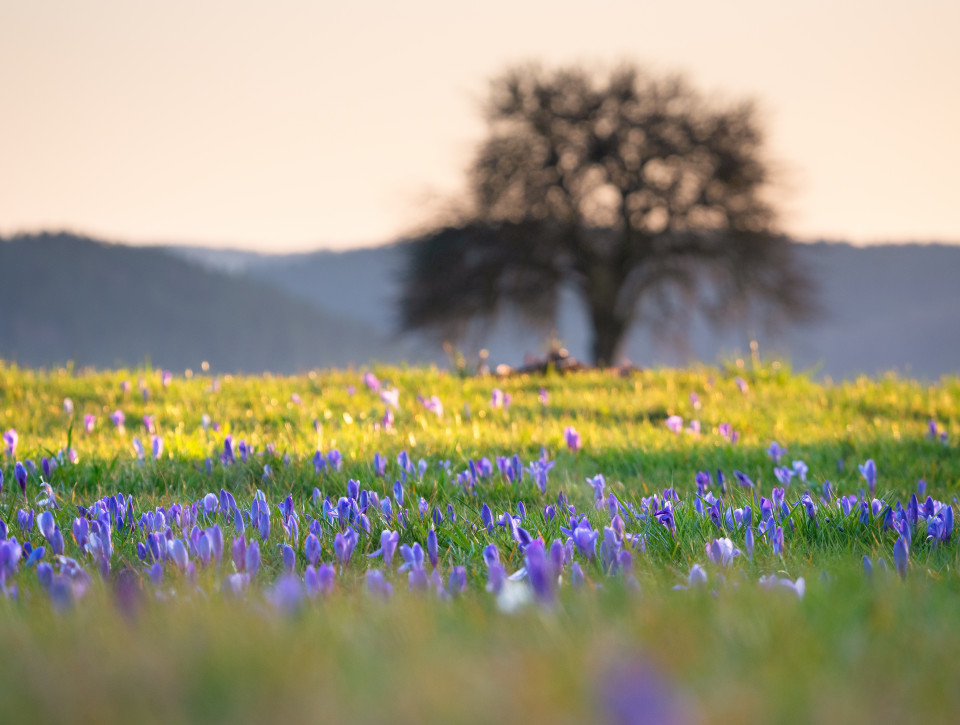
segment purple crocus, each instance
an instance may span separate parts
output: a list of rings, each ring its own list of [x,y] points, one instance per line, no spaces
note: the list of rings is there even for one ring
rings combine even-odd
[[[400,410],[399,401],[399,390],[395,387],[390,389],[380,389],[380,400],[394,410]]]
[[[805,581],[803,577],[799,577],[795,582],[787,578],[782,578],[775,575],[770,575],[759,578],[758,583],[762,588],[770,590],[779,589],[787,590],[793,592],[798,598],[802,599],[805,592]]]
[[[387,580],[379,569],[373,569],[366,572],[365,579],[365,583],[367,591],[372,597],[385,601],[391,597],[393,592],[392,584]]]
[[[905,579],[908,571],[909,550],[909,546],[902,535],[893,546],[893,556],[895,565],[898,573],[902,579]]]
[[[244,562],[246,572],[251,578],[255,577],[260,567],[261,559],[259,544],[256,540],[250,542],[246,548]]]
[[[466,569],[462,566],[455,566],[450,571],[446,587],[446,595],[453,598],[459,597],[466,589]]]
[[[293,548],[287,544],[283,544],[281,550],[281,556],[285,572],[290,573],[295,573],[296,569],[296,554]]]
[[[716,539],[705,547],[707,554],[712,561],[725,567],[729,566],[732,561],[735,557],[739,556],[741,552],[737,549],[729,538]]]
[[[151,438],[151,445],[153,457],[159,461],[163,451],[163,439],[157,435],[153,435]]]
[[[708,576],[705,570],[700,565],[696,563],[692,565],[688,575],[688,580],[687,587],[692,588],[702,586],[706,586],[708,583]]]
[[[859,465],[859,471],[867,483],[871,494],[875,492],[876,486],[876,477],[877,473],[876,469],[876,465],[873,459],[869,459],[863,464]]]
[[[22,534],[26,537],[33,530],[35,519],[35,514],[32,508],[29,512],[21,508],[17,513],[17,522]]]
[[[96,419],[94,415],[90,414],[85,414],[83,423],[84,425],[84,430],[89,434],[93,432],[96,424]]]
[[[436,530],[432,527],[427,534],[427,551],[432,567],[436,569],[438,561],[438,542]]]
[[[784,535],[782,527],[777,526],[774,530],[772,540],[773,555],[782,556],[784,545]]]
[[[29,506],[26,491],[27,477],[28,475],[27,470],[22,463],[18,461],[15,465],[14,476],[20,487],[25,501]]]
[[[376,452],[373,457],[374,475],[378,477],[385,477],[386,471],[387,459],[378,452]]]
[[[321,545],[317,536],[310,532],[306,538],[304,544],[304,554],[306,559],[311,566],[316,566],[321,553]]]
[[[589,561],[593,561],[596,557],[596,546],[599,533],[591,528],[590,524],[584,517],[577,526],[571,531],[570,536],[576,547],[577,551]]]
[[[125,416],[122,410],[117,409],[110,415],[110,419],[118,430],[122,431],[124,427]]]
[[[334,587],[336,576],[336,572],[334,568],[331,564],[325,563],[316,568],[312,565],[308,565],[305,572],[305,585],[308,596],[314,598],[319,594],[326,596],[330,594]]]
[[[678,415],[670,415],[665,421],[666,427],[675,434],[682,432],[683,426],[683,418]]]
[[[779,445],[777,441],[772,441],[768,448],[767,452],[774,464],[779,465],[782,456],[786,454],[787,450]]]
[[[582,447],[582,439],[576,428],[569,426],[564,429],[564,438],[568,449],[574,452],[578,452]]]
[[[536,599],[543,605],[549,605],[553,602],[556,577],[552,574],[550,562],[546,555],[545,548],[542,540],[536,539],[528,545],[525,552],[526,570],[530,585]]]
[[[15,454],[19,437],[17,431],[11,427],[10,429],[3,433],[3,441],[6,448],[6,452],[8,456],[13,457]]]
[[[358,540],[358,534],[352,529],[348,528],[345,532],[338,532],[335,537],[334,544],[334,552],[336,557],[342,566],[348,564]]]
[[[395,531],[385,530],[381,532],[380,543],[380,548],[367,556],[372,557],[381,556],[386,566],[390,566],[399,542],[399,532]]]

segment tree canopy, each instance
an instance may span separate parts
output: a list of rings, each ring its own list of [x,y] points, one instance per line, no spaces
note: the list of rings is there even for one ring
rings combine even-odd
[[[573,285],[585,304],[593,327],[593,358],[599,364],[614,362],[626,332],[632,324],[676,325],[694,309],[705,311],[716,322],[730,321],[752,309],[762,309],[767,319],[803,316],[812,309],[810,283],[792,261],[790,241],[775,232],[775,212],[763,195],[770,179],[755,109],[750,103],[712,104],[679,76],[659,77],[632,66],[623,66],[602,77],[577,67],[548,70],[529,66],[512,69],[494,79],[484,109],[489,130],[469,169],[466,211],[454,222],[432,231],[412,247],[401,303],[401,323],[406,329],[433,328],[452,335],[472,318],[492,316],[509,305],[537,323],[551,323],[562,285]]]

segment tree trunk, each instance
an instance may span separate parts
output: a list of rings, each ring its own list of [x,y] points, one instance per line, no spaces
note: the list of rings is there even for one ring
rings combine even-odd
[[[616,357],[619,351],[626,328],[626,324],[611,311],[592,309],[591,314],[593,329],[592,352],[594,364],[599,367],[609,366],[616,363]]]

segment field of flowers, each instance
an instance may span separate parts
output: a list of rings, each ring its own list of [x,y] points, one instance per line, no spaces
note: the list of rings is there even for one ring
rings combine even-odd
[[[24,370],[0,362],[0,708],[7,722],[232,723],[254,721],[651,723],[960,721],[960,554],[953,524],[960,483],[960,379],[926,385],[896,378],[821,385],[778,366],[510,377],[463,377],[436,370],[391,368],[320,372],[291,378],[214,376],[208,372]]]

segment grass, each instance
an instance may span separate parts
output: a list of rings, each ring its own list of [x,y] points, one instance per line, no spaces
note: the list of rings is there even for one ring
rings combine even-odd
[[[179,376],[163,387],[159,371],[33,371],[0,364],[0,429],[19,432],[16,457],[0,456],[4,480],[0,516],[21,541],[46,544],[36,527],[22,537],[15,512],[24,505],[13,472],[15,460],[39,460],[73,448],[79,462],[58,466],[48,479],[63,507],[55,516],[73,555],[92,573],[89,590],[67,610],[52,606],[34,571],[21,568],[6,583],[17,587],[17,597],[0,599],[0,711],[26,722],[241,722],[277,718],[372,722],[903,722],[956,722],[960,716],[957,537],[934,547],[915,532],[905,580],[891,570],[895,532],[823,504],[812,521],[799,506],[784,519],[785,547],[781,556],[760,540],[751,560],[741,555],[727,568],[710,562],[703,548],[715,538],[727,535],[744,550],[744,530],[722,531],[692,510],[696,472],[722,470],[728,479],[725,507],[753,507],[778,484],[766,449],[774,439],[809,466],[808,485],[794,482],[786,497],[794,505],[806,487],[817,500],[826,479],[840,495],[856,494],[866,486],[857,466],[872,457],[878,469],[877,497],[905,505],[922,477],[932,498],[954,506],[960,483],[960,380],[947,377],[930,386],[892,377],[826,386],[777,366],[514,378],[460,378],[437,370],[374,368],[381,381],[401,392],[393,426],[383,426],[384,404],[355,371],[331,371],[290,378]],[[296,570],[302,577],[308,517],[324,519],[310,497],[316,487],[335,504],[352,477],[384,499],[391,495],[400,451],[428,462],[427,473],[405,483],[408,526],[400,529],[400,544],[424,543],[430,524],[416,513],[420,496],[445,515],[437,529],[441,572],[465,566],[468,589],[453,602],[407,589],[407,575],[365,556],[378,548],[381,529],[399,527],[370,511],[371,528],[338,576],[335,591],[286,615],[276,612],[268,594],[282,569],[278,504],[291,493],[300,516]],[[273,507],[271,536],[262,543],[263,565],[242,601],[220,594],[234,527],[221,519],[227,542],[222,568],[197,566],[195,583],[168,563],[161,587],[153,587],[135,550],[142,533],[115,530],[111,573],[103,579],[69,534],[78,507],[120,492],[134,496],[136,514],[174,503],[188,504],[224,488],[246,509],[259,488]],[[595,507],[586,479],[599,473],[621,502],[635,505],[671,486],[680,493],[675,536],[651,517],[627,520],[625,529],[646,539],[633,550],[634,583],[578,556],[588,584],[574,591],[568,567],[552,605],[528,604],[506,614],[484,587],[488,575],[480,551],[495,542],[508,573],[524,566],[524,554],[502,526],[489,533],[479,523],[483,502],[497,515],[526,506],[525,530],[549,544],[569,522],[543,514],[561,491],[600,533],[611,517]],[[512,486],[498,473],[466,489],[455,481],[471,460],[518,454],[526,465],[543,450],[556,462],[544,494],[529,479]],[[226,433],[257,451],[247,461],[224,467],[218,459]],[[382,567],[395,592],[386,604],[365,592],[364,573]],[[756,580],[767,575],[806,579],[806,595],[762,589]],[[343,470],[316,473],[311,459],[316,448],[342,453]],[[670,433],[664,421],[672,414],[701,421],[701,435]],[[704,565],[710,585],[676,592],[693,564]],[[151,415],[165,450],[153,461],[142,416]],[[334,526],[323,522],[321,560],[334,561]],[[890,561],[891,571],[864,577],[862,557]],[[416,401],[437,394],[446,409],[440,419]],[[581,451],[567,450],[563,431],[572,425],[583,438]],[[507,410],[489,406],[495,386],[512,396]],[[949,434],[947,444],[927,436],[930,418]],[[148,448],[147,460],[138,463],[131,442],[137,435]],[[374,476],[374,453],[389,461],[387,478]],[[118,408],[126,414],[126,431],[116,430],[108,415]],[[735,468],[755,481],[753,491],[732,482]],[[736,444],[716,433],[727,422],[739,435]],[[34,508],[40,479],[30,476],[28,493]],[[87,414],[97,418],[92,434],[82,424]]]

